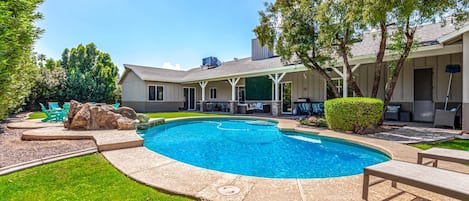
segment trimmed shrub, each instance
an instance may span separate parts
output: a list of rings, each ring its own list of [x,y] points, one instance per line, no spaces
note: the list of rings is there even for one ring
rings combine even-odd
[[[325,117],[330,129],[340,129],[346,131],[351,131],[354,133],[362,134],[366,128],[373,128],[377,126],[381,119],[383,112],[384,104],[382,100],[374,98],[353,97],[351,98],[338,98],[326,101],[325,104]]]

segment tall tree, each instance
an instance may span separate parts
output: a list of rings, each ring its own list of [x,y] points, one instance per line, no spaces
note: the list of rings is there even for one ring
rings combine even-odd
[[[281,56],[283,60],[300,59],[303,64],[308,68],[316,72],[325,79],[327,84],[332,91],[335,97],[341,97],[336,86],[329,75],[323,67],[325,63],[333,59],[330,53],[324,50],[323,40],[319,40],[320,31],[319,24],[315,19],[318,13],[318,7],[322,1],[320,0],[278,0],[274,3],[265,3],[265,11],[259,12],[260,18],[260,24],[254,30],[259,40],[261,45],[265,45],[271,49],[275,49],[277,54]]]
[[[380,31],[380,44],[375,63],[375,75],[372,93],[372,97],[376,97],[378,92],[382,69],[388,67],[389,75],[385,81],[384,106],[386,107],[390,102],[401,71],[405,62],[410,54],[419,45],[416,41],[415,34],[419,28],[424,24],[434,20],[438,17],[444,20],[444,16],[455,16],[461,22],[467,18],[467,10],[468,0],[441,0],[437,1],[417,0],[379,0],[373,1],[369,0],[364,7],[364,19],[368,22],[369,26],[378,28]],[[390,49],[389,53],[399,58],[396,60],[384,64],[384,57],[386,52],[386,48]]]
[[[318,13],[315,18],[318,22],[320,31],[318,39],[321,41],[322,47],[320,47],[331,54],[334,59],[336,54],[343,63],[347,75],[346,79],[349,85],[357,96],[361,97],[363,94],[356,80],[353,76],[352,68],[349,61],[351,45],[359,40],[359,36],[363,31],[366,26],[362,19],[361,10],[363,6],[363,0],[323,0],[318,7]]]
[[[34,64],[32,50],[34,41],[38,39],[42,30],[34,25],[35,21],[42,18],[42,15],[36,11],[42,0],[9,0],[7,1],[0,1],[0,91],[0,119],[4,118],[11,112],[18,108],[29,94],[34,78],[37,73],[37,69]]]
[[[62,59],[61,64],[67,75],[66,89],[67,99],[73,99],[81,101],[107,102],[111,102],[115,101],[117,89],[118,68],[112,61],[110,55],[99,51],[95,44],[91,43],[85,46],[80,44],[75,48],[70,49],[72,50],[65,49],[62,55]]]
[[[59,62],[56,61],[51,58],[45,60],[46,62],[45,67],[39,67],[39,75],[35,78],[33,86],[29,95],[28,102],[30,109],[38,106],[38,103],[42,102],[43,103],[50,101],[64,101],[65,93],[65,86],[67,77],[64,69],[59,66]],[[42,58],[37,58],[38,60]]]

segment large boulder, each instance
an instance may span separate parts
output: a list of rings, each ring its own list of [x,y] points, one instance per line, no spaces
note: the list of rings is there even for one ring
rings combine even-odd
[[[73,130],[89,130],[112,129],[135,129],[135,123],[134,119],[136,119],[137,115],[133,109],[126,107],[121,110],[115,110],[112,106],[108,105],[94,105],[87,103],[83,104],[72,100],[70,103],[70,107],[68,116],[68,120],[64,123],[64,127]]]
[[[124,117],[122,117],[118,119],[117,118],[117,122],[116,120],[118,126],[117,127],[118,129],[123,130],[131,130],[135,129],[135,121],[131,119]]]
[[[69,114],[69,123],[70,121],[69,128],[72,129],[85,129],[87,130],[91,129],[91,121],[90,106],[87,104],[83,105],[80,105],[79,109],[73,116],[71,120]]]
[[[137,119],[137,114],[134,109],[133,109],[129,107],[121,107],[115,110],[115,112],[122,115],[123,116],[133,120]]]

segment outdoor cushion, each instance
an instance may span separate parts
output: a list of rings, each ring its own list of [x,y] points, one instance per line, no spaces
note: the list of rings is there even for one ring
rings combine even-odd
[[[398,112],[400,108],[400,106],[394,105],[388,105],[387,108],[387,112]]]

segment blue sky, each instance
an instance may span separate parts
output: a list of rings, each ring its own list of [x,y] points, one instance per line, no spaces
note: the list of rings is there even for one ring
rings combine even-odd
[[[255,35],[252,31],[259,21],[258,11],[264,10],[264,0],[167,0],[163,1],[157,0],[47,0],[38,8],[45,18],[37,23],[45,32],[35,45],[35,51],[58,60],[64,49],[75,47],[79,44],[87,44],[93,41],[101,51],[109,53],[122,72],[123,64],[134,64],[160,67],[188,69],[200,65],[203,57],[216,56],[223,61],[229,61],[235,57],[242,58],[250,56],[251,40]]]

